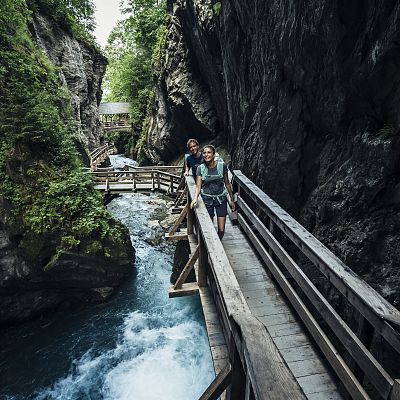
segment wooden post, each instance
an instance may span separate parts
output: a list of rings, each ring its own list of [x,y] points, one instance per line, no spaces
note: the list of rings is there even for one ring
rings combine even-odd
[[[154,176],[154,172],[152,169],[151,173],[152,189],[153,192],[155,189],[155,183]]]
[[[198,235],[199,259],[198,257],[198,286],[201,287],[206,287],[207,285],[207,275],[208,259],[207,250],[201,232],[199,232]]]
[[[182,284],[185,283],[188,276],[192,270],[196,261],[197,261],[199,252],[199,246],[197,246],[193,253],[184,267],[180,275],[176,281],[174,285],[174,290],[180,289],[182,288]]]
[[[187,233],[188,235],[192,235],[194,232],[194,217],[193,210],[190,209],[190,205],[189,204],[189,209],[187,215]]]
[[[160,178],[159,172],[157,170],[157,179],[158,189],[159,191],[161,187]]]
[[[274,230],[274,223],[271,217],[270,219],[269,226],[269,230],[273,236]],[[273,251],[271,247],[270,246],[268,252],[271,257],[273,256]]]
[[[392,400],[400,400],[400,379],[395,379],[394,382],[390,395],[389,399]]]
[[[253,390],[251,383],[250,376],[248,372],[246,375],[246,381],[245,396],[245,400],[255,400],[255,398]]]
[[[231,373],[231,385],[227,389],[227,393],[226,400],[241,400],[245,399],[246,387],[246,376],[235,342],[233,335],[232,334],[230,342],[230,347]]]

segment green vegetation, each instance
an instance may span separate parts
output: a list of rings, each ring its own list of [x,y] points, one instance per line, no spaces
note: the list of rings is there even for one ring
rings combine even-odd
[[[61,86],[57,73],[46,56],[32,41],[28,29],[30,18],[30,12],[24,0],[3,0],[0,6],[0,50],[2,57],[0,68],[0,197],[7,205],[7,215],[8,223],[21,232],[31,232],[37,235],[56,234],[59,238],[59,249],[66,249],[79,245],[81,239],[89,237],[94,240],[113,239],[121,242],[126,229],[103,208],[101,196],[94,190],[90,178],[81,172],[81,163],[74,147],[73,134],[75,128],[68,91]],[[54,16],[66,9],[57,7],[61,4],[84,3],[71,1],[32,0],[28,3],[38,6],[52,3]],[[82,20],[77,18],[74,23],[83,29]],[[76,17],[70,13],[68,18]]]
[[[376,135],[384,139],[388,139],[392,137],[393,136],[395,132],[392,124],[385,124],[384,126],[377,131]]]
[[[218,16],[220,14],[221,10],[221,2],[215,2],[217,3],[213,4],[213,12],[215,16]]]
[[[123,11],[129,16],[125,20],[119,23],[113,31],[109,38],[106,52],[109,62],[107,73],[104,81],[109,92],[106,98],[107,101],[126,101],[131,103],[131,116],[133,125],[143,133],[143,126],[148,108],[149,100],[153,94],[153,77],[160,69],[161,58],[166,39],[166,7],[165,0],[127,0]]]
[[[93,0],[27,0],[28,7],[33,11],[38,11],[53,18],[57,23],[59,25],[68,30],[76,37],[82,39],[87,39],[91,43],[95,42],[91,34],[95,26]]]

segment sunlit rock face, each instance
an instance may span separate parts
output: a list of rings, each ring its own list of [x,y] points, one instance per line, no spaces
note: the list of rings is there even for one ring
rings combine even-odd
[[[103,133],[99,119],[98,106],[101,100],[101,84],[107,64],[106,58],[90,44],[79,41],[68,32],[41,14],[34,13],[31,28],[32,36],[43,49],[54,66],[58,68],[60,78],[71,94],[71,102],[77,126],[76,133],[77,141],[86,148],[92,149],[99,146],[101,137]]]
[[[155,104],[149,125],[146,155],[154,163],[161,161],[168,161],[186,151],[186,141],[190,138],[196,138],[202,142],[216,137],[221,131],[216,105],[212,98],[212,77],[202,73],[208,70],[213,71],[212,66],[215,61],[211,59],[207,62],[211,65],[204,69],[191,46],[190,38],[186,38],[185,25],[187,16],[194,20],[190,22],[193,31],[193,35],[197,36],[205,52],[203,60],[208,60],[212,39],[216,45],[217,43],[213,28],[212,13],[207,5],[208,14],[199,16],[194,9],[188,9],[184,0],[169,5],[170,15],[168,24],[167,47],[162,59],[162,69],[155,87]]]
[[[172,154],[183,150],[185,139],[194,132],[202,132],[197,126],[205,126],[207,137],[217,137],[229,145],[235,168],[240,169],[335,252],[345,262],[389,299],[399,305],[400,301],[400,212],[399,156],[400,152],[398,104],[400,100],[399,38],[400,1],[312,1],[307,3],[258,0],[250,1],[235,0],[218,2],[203,0],[170,0],[168,6],[177,34],[170,35],[165,64],[158,87],[159,125],[153,124],[150,145],[162,160],[168,161]],[[202,83],[196,86],[196,96],[182,96],[182,106],[175,100],[178,95],[193,90],[193,81]],[[212,124],[204,124],[204,113],[187,112],[200,109],[212,111]],[[177,51],[180,45],[186,51]]]

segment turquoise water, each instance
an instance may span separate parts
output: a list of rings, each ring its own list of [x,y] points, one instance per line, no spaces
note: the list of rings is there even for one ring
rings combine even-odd
[[[155,208],[160,206],[156,195],[123,195],[112,201],[108,207],[113,214],[128,226],[136,253],[134,273],[108,303],[86,306],[74,311],[55,313],[51,316],[0,332],[0,399],[67,399],[194,400],[198,398],[213,378],[212,362],[199,301],[196,297],[169,299],[167,292],[171,267],[173,248],[164,244],[158,247],[151,247],[144,239],[154,236],[154,229],[148,223],[151,214]]]

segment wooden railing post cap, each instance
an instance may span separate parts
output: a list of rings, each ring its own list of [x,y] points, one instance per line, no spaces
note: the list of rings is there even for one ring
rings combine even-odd
[[[390,400],[400,400],[400,379],[395,379],[393,384],[389,399]]]

